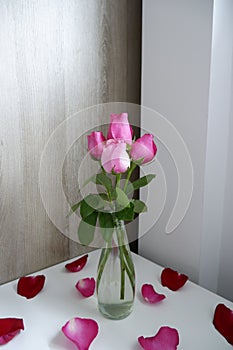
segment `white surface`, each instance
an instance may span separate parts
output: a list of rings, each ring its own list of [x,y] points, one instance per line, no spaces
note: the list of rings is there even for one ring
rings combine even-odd
[[[134,255],[137,281],[135,305],[132,314],[126,319],[119,321],[106,320],[97,310],[96,295],[86,299],[80,296],[75,287],[76,282],[81,278],[95,276],[100,251],[89,253],[88,262],[81,272],[75,273],[70,273],[65,270],[65,262],[39,272],[46,275],[46,283],[44,288],[35,298],[28,300],[16,294],[17,280],[0,286],[0,317],[16,317],[24,319],[25,329],[3,348],[9,350],[49,350],[76,350],[75,345],[65,338],[60,329],[69,319],[76,317],[94,318],[99,323],[99,333],[89,349],[95,350],[141,350],[141,346],[136,342],[139,335],[150,336],[155,334],[161,326],[167,325],[177,329],[180,336],[179,350],[195,350],[199,349],[208,350],[233,349],[215,329],[212,323],[215,306],[222,301],[228,307],[233,308],[232,303],[188,281],[183,288],[176,292],[171,291],[161,285],[160,281],[161,267],[139,256]],[[156,290],[166,295],[166,299],[155,305],[146,304],[141,297],[140,290],[143,283],[152,283]]]
[[[204,199],[204,217],[203,228],[202,251],[200,269],[200,284],[215,292],[217,291],[229,298],[233,298],[232,292],[233,288],[233,278],[232,274],[233,266],[233,256],[231,247],[233,246],[232,223],[232,203],[233,198],[232,194],[233,190],[232,177],[233,166],[232,157],[233,144],[231,136],[233,133],[233,125],[231,121],[233,116],[232,102],[233,90],[233,0],[214,0],[213,34],[209,107],[207,148]]]
[[[139,242],[139,253],[162,265],[168,264],[179,270],[188,274],[193,281],[198,281],[199,273],[202,226],[204,181],[208,107],[212,28],[213,0],[143,0],[142,76],[142,104],[159,112],[175,126],[187,145],[192,159],[194,170],[194,189],[190,207],[184,219],[175,231],[169,235],[165,235],[165,228],[176,198],[177,188],[177,172],[171,159],[159,142],[158,158],[164,169],[168,187],[168,194],[164,212],[159,221]],[[156,136],[156,122],[151,118],[147,118],[142,114],[142,126]],[[154,208],[158,200],[157,193],[154,193]],[[144,220],[143,214],[139,219]],[[145,231],[142,224],[141,229]]]

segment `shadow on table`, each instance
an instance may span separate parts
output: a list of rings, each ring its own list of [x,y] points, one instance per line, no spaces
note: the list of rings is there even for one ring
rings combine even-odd
[[[51,341],[49,345],[49,349],[54,350],[77,350],[77,347],[62,334],[62,332],[59,332]]]

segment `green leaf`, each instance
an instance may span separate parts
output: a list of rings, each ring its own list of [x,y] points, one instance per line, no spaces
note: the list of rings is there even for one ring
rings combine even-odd
[[[79,207],[82,201],[79,201],[79,202],[75,204],[72,206],[71,207],[71,208],[67,216],[69,216],[75,212]]]
[[[137,160],[134,160],[133,163],[137,166],[138,166],[142,165],[144,158],[143,157]]]
[[[128,195],[129,194],[133,192],[134,192],[134,188],[133,184],[129,182],[126,187],[125,193]]]
[[[116,188],[113,188],[110,192],[111,201],[112,200],[116,200],[117,196]]]
[[[122,210],[121,210],[117,212],[115,212],[115,216],[120,220],[128,221],[132,221],[134,217],[134,207],[132,203],[129,204],[131,205],[127,207]]]
[[[143,187],[150,183],[155,177],[157,175],[151,174],[147,174],[149,175],[144,176],[133,182],[132,183],[134,190],[136,190],[140,188],[141,187]]]
[[[104,201],[107,202],[109,202],[109,199],[107,194],[105,193],[99,193],[100,198]]]
[[[87,198],[86,196],[86,198],[82,200],[80,207],[80,214],[83,220],[95,211],[95,208],[94,207],[89,205],[86,200]]]
[[[96,223],[98,214],[97,212],[94,212],[85,218],[85,222],[84,220],[81,220],[81,221],[78,228],[78,236],[81,244],[85,245],[89,245],[92,241],[94,237]]]
[[[91,243],[94,237],[95,227],[88,224],[85,221],[81,220],[81,221],[78,228],[78,235],[80,243],[87,246],[88,245]]]
[[[134,210],[135,213],[142,213],[147,211],[147,207],[145,203],[143,201],[139,200],[133,200]]]
[[[99,215],[99,221],[101,233],[105,241],[108,242],[111,240],[114,230],[114,224],[112,215],[110,213],[100,212]]]
[[[91,214],[93,211],[97,210],[102,210],[108,203],[109,202],[104,200],[108,198],[106,194],[102,193],[100,194],[90,194],[83,199],[80,206],[80,214],[83,219],[87,216]]]
[[[108,191],[110,192],[112,189],[112,182],[110,178],[104,173],[99,173],[101,174],[97,174],[95,179],[95,183],[101,185],[103,185],[107,190]]]
[[[129,205],[129,201],[128,197],[125,193],[121,188],[117,187],[116,190],[117,196],[116,200],[117,208],[124,208],[128,206]]]

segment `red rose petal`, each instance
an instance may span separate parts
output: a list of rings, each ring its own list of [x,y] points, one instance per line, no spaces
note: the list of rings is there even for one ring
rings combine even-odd
[[[74,318],[69,321],[62,327],[62,331],[66,337],[74,343],[75,343],[78,349],[79,350],[88,350],[92,342],[97,335],[98,333],[98,325],[96,321],[91,319],[78,318]]]
[[[17,293],[22,296],[26,297],[28,299],[35,297],[43,288],[45,281],[45,276],[43,275],[39,275],[35,276],[31,276],[21,277],[18,282],[17,287]]]
[[[159,329],[158,333],[154,336],[145,338],[141,335],[138,339],[139,344],[141,345],[144,350],[176,350],[179,343],[179,335],[177,330],[173,328],[166,326],[164,326]]]
[[[0,319],[0,345],[6,344],[7,343],[13,339],[20,331],[20,330],[24,330],[24,328],[23,319],[13,318],[2,318],[4,319]]]
[[[225,338],[232,346],[233,344],[233,310],[227,307],[223,304],[218,304],[215,310],[214,316],[213,323],[215,327]]]
[[[65,267],[68,271],[73,272],[77,272],[83,269],[83,268],[86,264],[88,256],[88,254],[85,255],[78,259],[72,262],[65,265]]]
[[[177,291],[179,289],[185,284],[188,279],[188,276],[181,274],[176,271],[171,269],[172,268],[165,268],[162,272],[161,277],[161,281],[162,285],[167,287],[173,291]]]
[[[77,290],[85,297],[89,297],[93,295],[95,290],[95,279],[93,278],[86,278],[79,280],[76,285]]]
[[[162,294],[160,294],[156,292],[151,284],[144,284],[141,289],[141,292],[144,299],[149,303],[156,303],[166,298],[166,296]]]

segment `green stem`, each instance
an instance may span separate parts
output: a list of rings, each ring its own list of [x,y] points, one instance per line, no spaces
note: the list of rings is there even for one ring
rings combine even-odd
[[[124,235],[125,233],[124,228],[122,228],[120,220],[119,221],[116,217],[115,220],[115,227],[118,245],[120,261],[121,280],[120,287],[120,299],[124,301],[125,295],[125,274],[126,272],[128,276],[131,284],[132,289],[134,290],[134,267],[130,257],[130,255],[125,245],[124,239]],[[98,268],[97,287],[97,293],[99,287],[102,276],[105,266],[113,248],[112,246],[111,248],[111,243],[109,243],[107,248],[104,249],[103,253],[103,257],[100,264]]]
[[[135,284],[134,280],[133,276],[134,278],[134,269],[133,271],[131,270],[130,272],[129,266],[128,268],[127,264],[125,264],[125,268],[128,276],[129,277],[132,288],[133,290],[134,288],[134,284]]]
[[[125,244],[124,246],[123,244],[123,252],[127,263],[131,274],[134,275],[134,266],[130,256],[129,255],[128,249],[127,251]],[[130,279],[130,276],[129,277]]]
[[[120,296],[121,301],[123,298],[124,300],[125,288],[125,269],[124,256],[122,246],[123,242],[124,243],[122,239],[122,230],[118,221],[117,219],[116,224],[117,222],[116,228],[118,244],[119,253],[120,257],[121,278]]]
[[[104,269],[112,248],[108,247],[109,248],[105,248],[104,252],[104,256],[98,268],[98,272],[97,285],[97,293],[98,291],[98,287],[99,289],[100,282]]]
[[[131,166],[127,174],[127,175],[124,186],[124,192],[125,192],[130,178],[133,171],[136,167],[136,164],[132,162],[131,165]]]
[[[112,202],[111,192],[109,191],[107,187],[105,187],[106,189],[107,195],[109,199],[110,202]],[[104,168],[102,167],[104,166],[101,166],[102,172],[104,175],[108,175],[107,174]]]
[[[121,174],[117,174],[116,177],[116,187],[119,187],[120,182],[121,178]]]
[[[125,233],[121,226],[121,224],[117,218],[116,220],[116,226],[118,242],[120,254],[121,275],[121,281],[120,298],[124,300],[125,290],[125,272],[126,272],[129,278],[131,285],[132,289],[134,289],[134,268],[133,264],[129,255],[129,253],[125,245],[124,239],[124,235]]]
[[[124,258],[122,249],[120,247],[120,257],[121,273],[121,281],[120,298],[121,300],[124,299],[125,293],[125,273],[126,267],[124,262]]]

